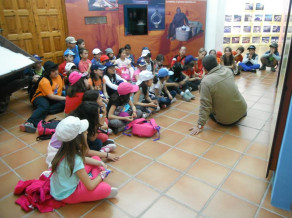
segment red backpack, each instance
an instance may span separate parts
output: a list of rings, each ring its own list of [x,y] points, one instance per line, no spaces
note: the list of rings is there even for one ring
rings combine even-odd
[[[60,120],[56,120],[56,118],[46,121],[42,120],[38,123],[37,128],[39,135],[37,138],[37,141],[42,140],[50,139],[55,132],[57,125],[59,124]]]
[[[143,118],[139,118],[141,119],[137,119],[129,123],[125,128],[124,135],[131,136],[131,134],[126,133],[126,131],[132,129],[131,131],[133,135],[136,135],[142,137],[151,137],[157,133],[158,133],[158,138],[153,140],[156,141],[160,139],[160,126],[158,126],[153,118],[149,120],[149,121]]]

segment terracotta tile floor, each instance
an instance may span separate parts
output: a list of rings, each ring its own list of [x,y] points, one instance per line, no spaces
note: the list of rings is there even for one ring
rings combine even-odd
[[[149,139],[119,135],[112,136],[118,145],[117,154],[121,155],[121,160],[115,163],[107,162],[108,166],[114,171],[107,180],[111,185],[119,188],[119,196],[115,199],[72,205],[68,205],[49,214],[41,214],[35,211],[26,214],[13,202],[17,199],[13,194],[13,190],[19,179],[31,179],[39,176],[42,171],[46,169],[45,158],[48,141],[37,142],[35,139],[37,135],[24,133],[18,130],[18,125],[28,118],[32,110],[26,92],[22,90],[13,94],[8,110],[0,116],[0,217],[38,217],[42,216],[57,217],[168,217],[245,217],[292,217],[292,213],[273,207],[270,203],[272,185],[269,179],[265,178],[268,155],[269,128],[273,111],[276,75],[268,71],[255,74],[243,73],[236,78],[236,83],[246,99],[248,106],[248,115],[237,126],[229,127],[219,126],[210,119],[203,132],[197,136],[188,136],[188,128],[193,126],[198,117],[199,101],[199,92],[194,92],[197,99],[189,103],[179,100],[170,108],[162,111],[155,115],[157,123],[161,125],[162,134],[160,140],[156,142]],[[63,113],[48,117],[62,119]]]

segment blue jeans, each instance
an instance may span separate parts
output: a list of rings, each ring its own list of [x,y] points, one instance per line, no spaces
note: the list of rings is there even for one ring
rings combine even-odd
[[[160,106],[164,104],[168,106],[169,104],[170,106],[171,101],[167,95],[165,94],[163,95],[166,97],[157,97],[157,100]],[[171,96],[174,98],[176,95],[176,91],[172,90],[173,91],[170,91]]]
[[[36,127],[37,127],[38,122],[45,119],[48,114],[55,114],[61,112],[63,112],[65,107],[65,100],[59,101],[54,101],[42,96],[38,97],[33,101],[33,105],[35,109],[36,108],[31,116],[27,121],[31,123]]]
[[[242,69],[244,71],[248,71],[255,70],[260,68],[260,66],[261,65],[257,64],[254,65],[248,62],[249,63],[243,64],[245,63],[239,63],[239,65]]]

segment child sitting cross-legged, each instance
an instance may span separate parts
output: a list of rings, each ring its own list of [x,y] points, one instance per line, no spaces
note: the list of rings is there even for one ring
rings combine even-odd
[[[88,120],[81,120],[73,116],[69,116],[61,121],[57,126],[55,135],[57,140],[61,142],[61,146],[52,161],[52,176],[50,180],[50,193],[55,199],[68,204],[73,204],[83,202],[95,201],[107,198],[112,198],[116,196],[118,192],[117,188],[112,187],[104,181],[107,175],[104,164],[101,164],[100,158],[96,156],[90,158],[89,157],[85,163],[85,156],[88,150],[87,139],[87,129],[89,126]]]
[[[154,96],[151,98],[149,94],[149,86],[150,88],[153,82],[153,75],[150,71],[144,70],[139,74],[139,78],[136,84],[137,85],[139,86],[139,90],[135,93],[133,102],[137,109],[141,110],[143,113],[143,117],[145,118],[149,117],[151,113],[155,111],[159,111],[160,109],[158,102]]]
[[[136,108],[132,101],[130,99],[131,94],[136,92],[139,90],[139,86],[130,84],[131,83],[124,82],[120,83],[117,89],[117,93],[115,93],[110,96],[109,103],[107,107],[108,112],[109,126],[113,131],[116,134],[124,129],[127,123],[132,121],[137,118],[139,118],[142,116],[142,112],[140,110],[136,110]]]

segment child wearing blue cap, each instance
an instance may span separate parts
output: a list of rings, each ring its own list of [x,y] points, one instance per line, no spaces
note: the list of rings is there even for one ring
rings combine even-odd
[[[73,62],[75,53],[69,49],[67,49],[64,53],[64,62],[59,65],[58,70],[61,75],[65,77],[67,76],[66,72],[65,67],[67,63],[71,63]]]
[[[168,70],[167,68],[161,68],[158,72],[157,76],[155,76],[153,80],[153,84],[150,88],[149,93],[150,95],[155,96],[159,104],[160,108],[165,108],[176,101],[175,95],[176,97],[176,92],[174,91],[169,92],[169,91],[166,85],[166,81],[168,80],[169,76],[173,75],[173,72]]]
[[[182,73],[188,78],[188,83],[192,90],[193,91],[199,90],[198,89],[199,84],[200,86],[201,78],[196,75],[195,68],[195,64],[198,59],[193,57],[192,55],[187,55],[185,59],[185,63],[184,64]]]

